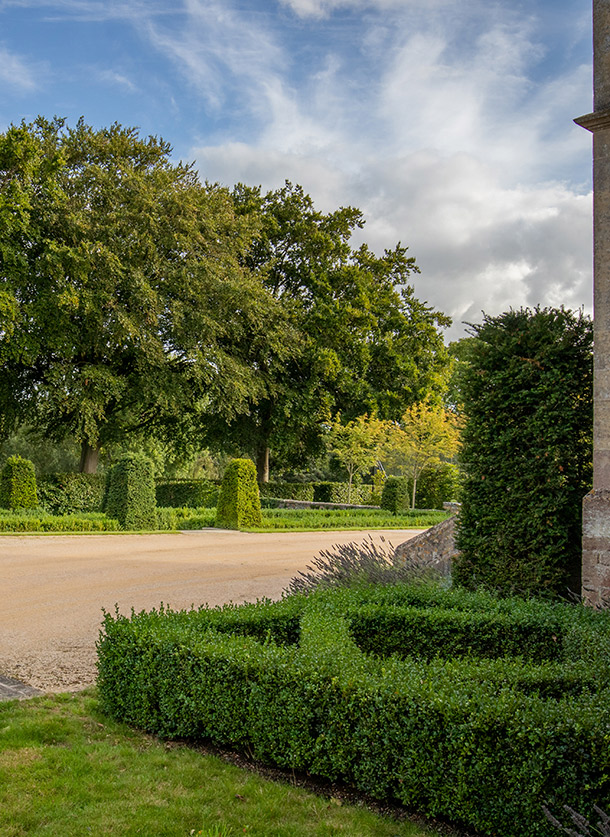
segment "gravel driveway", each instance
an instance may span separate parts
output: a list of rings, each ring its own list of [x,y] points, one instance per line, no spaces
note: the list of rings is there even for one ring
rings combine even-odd
[[[177,609],[204,604],[251,601],[263,597],[278,598],[292,577],[305,568],[320,551],[338,543],[360,542],[371,535],[376,542],[383,537],[395,546],[424,530],[401,530],[365,532],[246,533],[211,529],[171,534],[116,535],[0,536],[0,672],[44,691],[74,691],[95,682],[95,645],[104,609],[114,611],[115,603],[124,614],[165,604]]]

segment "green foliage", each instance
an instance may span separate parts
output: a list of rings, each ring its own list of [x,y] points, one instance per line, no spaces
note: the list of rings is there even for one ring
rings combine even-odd
[[[20,456],[13,456],[8,458],[0,474],[0,508],[15,509],[32,509],[38,506],[37,486],[34,466],[31,461]]]
[[[386,472],[378,469],[374,473],[372,479],[372,488],[370,501],[372,505],[380,505],[384,486],[387,478]]]
[[[119,531],[118,521],[98,512],[71,514],[48,514],[39,509],[33,509],[26,512],[0,512],[0,532],[74,532]]]
[[[461,489],[459,468],[455,463],[443,462],[437,465],[427,468],[421,472],[417,481],[415,507],[422,509],[442,509],[444,502],[459,501]],[[412,492],[412,480],[407,477],[410,497]]]
[[[610,802],[609,757],[605,743],[610,719],[610,615],[575,606],[546,604],[426,585],[394,585],[318,591],[307,596],[295,595],[274,603],[175,613],[161,610],[124,617],[106,615],[98,649],[99,693],[107,713],[161,736],[204,740],[244,749],[262,761],[347,782],[380,800],[392,799],[421,812],[466,825],[485,836],[553,837],[541,806],[568,805],[588,816],[594,803],[606,808]],[[594,649],[604,647],[603,663]],[[364,653],[359,642],[375,653]]]
[[[261,344],[282,358],[282,342],[275,335],[278,305],[243,265],[243,254],[254,232],[250,217],[236,215],[230,193],[217,185],[201,184],[192,165],[172,163],[170,146],[157,136],[140,137],[137,130],[116,124],[97,130],[80,120],[72,129],[62,120],[38,118],[33,123],[10,127],[0,135],[2,289],[0,293],[0,360],[4,372],[0,384],[0,431],[22,415],[53,438],[76,437],[82,445],[82,465],[95,465],[100,446],[156,430],[171,439],[192,431],[188,416],[200,417],[203,399],[225,418],[262,392],[250,355]]]
[[[174,479],[170,480],[156,480],[156,499],[157,507],[187,507],[200,508],[205,507],[210,508],[216,506],[219,491],[218,486],[214,482],[204,479],[191,480],[185,479]]]
[[[148,458],[140,454],[124,454],[111,469],[108,476],[105,514],[118,520],[122,529],[156,529],[156,509],[155,488],[152,463]]]
[[[388,477],[384,484],[380,504],[381,508],[396,514],[410,508],[410,501],[411,493],[409,483],[406,477]]]
[[[95,512],[101,510],[105,487],[105,476],[96,474],[66,473],[55,473],[46,475],[38,480],[38,494],[41,507],[51,514],[58,515],[85,512]]]
[[[301,467],[308,456],[318,454],[323,448],[323,424],[340,410],[346,421],[375,410],[380,418],[397,418],[408,405],[425,397],[432,390],[437,392],[448,360],[440,330],[450,320],[417,299],[408,280],[420,270],[401,244],[377,257],[365,245],[353,250],[349,239],[364,224],[360,210],[346,206],[325,214],[315,209],[312,199],[300,187],[287,182],[282,188],[261,195],[260,189],[238,185],[233,193],[237,213],[257,220],[258,232],[252,237],[245,261],[285,312],[285,349],[281,357],[263,347],[251,356],[256,359],[257,375],[265,390],[263,398],[252,399],[251,407],[227,423],[220,418],[208,423],[208,439],[219,447],[230,441],[236,451],[250,451],[260,463],[270,447],[275,464]]]
[[[248,459],[235,459],[228,466],[223,479],[219,495],[215,524],[218,528],[235,529],[260,526],[262,521],[261,516],[260,496],[258,487],[256,469],[253,462]]]
[[[259,483],[259,489],[261,498],[269,498],[288,499],[306,501],[314,501],[314,483],[292,483],[275,481],[271,481],[266,483]]]
[[[592,480],[592,325],[589,319],[563,309],[512,310],[495,318],[486,317],[481,325],[473,326],[475,337],[468,346],[468,367],[461,371],[460,386],[466,420],[462,456],[466,477],[463,489],[457,541],[460,554],[454,566],[454,581],[470,587],[484,585],[503,590],[566,594],[566,590],[580,591],[581,533],[581,506]]]

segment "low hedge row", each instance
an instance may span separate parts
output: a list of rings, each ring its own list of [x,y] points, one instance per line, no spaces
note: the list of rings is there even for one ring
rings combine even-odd
[[[91,513],[56,515],[51,515],[40,509],[36,509],[27,514],[22,513],[6,513],[0,514],[0,531],[5,532],[83,532],[106,531],[119,531],[119,522],[101,513]]]
[[[125,617],[106,615],[98,649],[99,687],[103,708],[114,716],[162,736],[207,739],[234,747],[246,748],[259,759],[350,783],[376,798],[393,799],[433,816],[442,816],[497,837],[555,837],[541,810],[543,801],[556,809],[566,803],[587,815],[595,802],[605,808],[610,801],[610,674],[608,662],[609,614],[594,614],[575,607],[496,600],[491,596],[398,585],[392,588],[327,591],[249,606],[176,613],[159,610]],[[364,654],[353,641],[354,617],[368,608],[419,606],[424,623],[431,627],[430,615],[456,625],[456,614],[482,616],[485,604],[509,630],[522,630],[526,616],[541,642],[551,624],[557,629],[558,661],[537,665],[520,657],[487,660],[469,656],[458,659],[382,656],[383,625],[377,618],[376,655]],[[474,618],[480,645],[490,623]],[[491,630],[488,648],[497,650],[498,636]],[[453,602],[454,615],[444,612]],[[603,652],[591,651],[593,641]]]

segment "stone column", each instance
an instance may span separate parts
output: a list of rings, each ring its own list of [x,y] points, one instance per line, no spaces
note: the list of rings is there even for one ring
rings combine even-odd
[[[594,477],[593,489],[583,500],[583,534],[582,595],[590,604],[599,604],[602,599],[610,599],[610,0],[593,0],[594,111],[574,121],[593,133],[594,247],[594,414],[593,455]]]

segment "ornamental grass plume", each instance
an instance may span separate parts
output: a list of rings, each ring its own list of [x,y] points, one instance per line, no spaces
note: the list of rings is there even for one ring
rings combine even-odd
[[[562,832],[570,837],[610,837],[610,816],[595,804],[593,807],[595,812],[599,818],[597,826],[591,825],[585,817],[577,812],[568,805],[564,805],[563,809],[569,816],[576,829],[564,826],[549,810],[546,806],[543,806],[544,813],[549,822]]]
[[[363,542],[334,545],[328,550],[323,550],[306,569],[291,580],[284,593],[288,595],[303,593],[308,594],[319,588],[342,587],[350,587],[359,584],[375,584],[388,585],[400,582],[421,582],[439,580],[441,576],[436,569],[429,565],[405,556],[398,556],[393,546],[381,536],[381,544],[375,543],[371,536]]]

